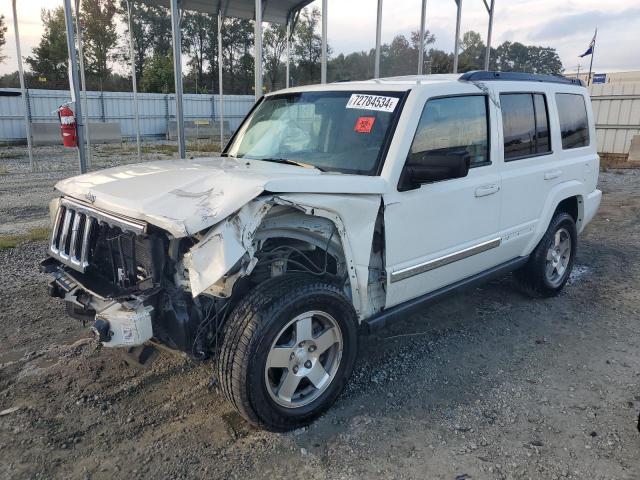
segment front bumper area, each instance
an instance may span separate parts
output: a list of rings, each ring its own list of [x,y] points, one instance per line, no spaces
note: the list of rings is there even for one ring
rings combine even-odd
[[[65,301],[67,313],[72,317],[82,320],[84,325],[89,323],[104,347],[132,347],[142,345],[153,337],[153,321],[157,311],[154,307],[159,290],[152,289],[144,293],[120,298],[112,296],[118,292],[107,284],[102,284],[78,272],[70,271],[54,258],[49,257],[41,263],[41,270],[53,277],[48,286],[49,296],[61,298]]]

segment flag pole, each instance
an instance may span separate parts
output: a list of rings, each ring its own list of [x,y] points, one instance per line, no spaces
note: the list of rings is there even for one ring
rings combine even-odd
[[[588,78],[587,86],[590,86],[592,75],[592,70],[593,60],[595,52],[595,48],[597,33],[597,28],[594,36],[594,40],[592,48],[590,63]]]

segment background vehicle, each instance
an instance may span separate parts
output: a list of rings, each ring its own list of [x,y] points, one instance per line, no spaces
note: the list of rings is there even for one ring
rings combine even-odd
[[[254,107],[219,158],[190,161],[155,162],[100,171],[60,182],[57,187],[64,196],[51,205],[54,226],[49,257],[42,267],[54,275],[49,291],[65,299],[70,314],[91,320],[105,346],[135,346],[152,339],[199,357],[213,356],[223,392],[246,419],[270,429],[285,430],[311,421],[334,401],[350,375],[356,356],[358,326],[374,329],[455,288],[511,269],[537,295],[557,295],[568,279],[575,256],[578,235],[595,214],[602,194],[596,187],[598,171],[594,124],[587,93],[581,84],[563,78],[510,73],[472,72],[462,75],[406,77],[295,88],[266,96]]]

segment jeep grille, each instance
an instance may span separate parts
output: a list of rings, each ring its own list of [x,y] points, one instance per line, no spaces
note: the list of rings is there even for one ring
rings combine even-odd
[[[60,202],[54,222],[49,251],[51,255],[66,265],[76,270],[84,273],[90,262],[92,233],[99,225],[103,224],[120,229],[124,232],[128,232],[138,235],[145,232],[146,227],[144,223],[115,216],[78,202],[63,197]]]

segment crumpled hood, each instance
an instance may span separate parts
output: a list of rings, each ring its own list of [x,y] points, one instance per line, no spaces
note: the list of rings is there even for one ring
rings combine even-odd
[[[383,194],[387,183],[380,177],[326,173],[315,169],[277,163],[224,157],[214,157],[191,160],[168,160],[117,167],[81,175],[60,181],[55,187],[64,194],[91,204],[97,208],[150,223],[166,230],[176,237],[182,237],[196,233],[219,222],[265,191],[276,193],[326,193]]]

